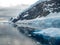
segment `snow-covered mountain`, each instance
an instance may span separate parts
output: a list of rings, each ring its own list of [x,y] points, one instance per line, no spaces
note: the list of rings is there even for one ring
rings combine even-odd
[[[40,1],[41,0],[38,1],[34,4],[30,6],[30,7],[26,9],[21,12],[20,13],[17,17],[18,18],[14,20],[11,22],[15,22],[21,20],[29,20],[37,18],[49,16],[54,16],[52,15],[58,16],[58,15],[60,11],[60,5],[59,0],[55,1],[56,0],[48,0]]]
[[[34,4],[28,8],[26,9],[21,12],[20,12],[19,16],[16,16],[18,17],[14,20],[13,21],[13,22],[17,20],[17,21],[22,20],[26,20],[24,21],[31,20],[38,18],[40,19],[42,17],[46,18],[47,17],[53,17],[60,16],[60,5],[59,0],[55,1],[56,0],[46,0],[40,1],[41,0],[38,1]]]

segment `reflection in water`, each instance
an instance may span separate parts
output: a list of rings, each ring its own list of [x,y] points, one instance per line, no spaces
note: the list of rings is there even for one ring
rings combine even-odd
[[[32,39],[37,42],[35,43],[41,45],[43,44],[40,44],[39,40],[35,39],[35,34],[34,36],[33,32],[38,32],[42,30],[40,30],[35,28],[27,27],[29,26],[25,27],[19,26],[15,24],[14,23],[13,27],[17,28],[19,32],[23,34],[31,39]]]
[[[26,26],[28,27],[25,27],[19,26],[15,24],[13,25],[15,28],[16,26],[19,31],[20,32],[26,34],[28,37],[29,35],[30,34],[38,29],[33,28]]]
[[[12,24],[7,23],[3,23],[1,24],[0,22],[0,45],[37,45],[37,43],[34,43],[36,42],[32,39],[31,39],[24,35],[11,25]],[[16,24],[15,28],[17,26]],[[18,28],[19,30],[19,27]],[[22,27],[21,26],[21,28],[22,28]]]
[[[60,27],[59,29],[60,25],[59,27],[60,22],[59,24],[60,21],[58,21],[54,23],[56,24],[52,25],[57,27],[59,28],[52,28],[54,27],[45,29],[40,30],[39,28],[39,30],[35,28],[33,28],[26,26],[28,27],[23,27],[16,25],[14,25],[15,28],[16,26],[20,33],[21,32],[23,34],[24,34],[29,37],[31,37],[31,39],[33,39],[38,42],[44,45],[60,45]],[[57,24],[57,22],[58,22],[58,23]]]

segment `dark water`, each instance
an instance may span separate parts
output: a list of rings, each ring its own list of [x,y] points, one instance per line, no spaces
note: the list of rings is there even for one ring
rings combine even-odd
[[[19,30],[19,27],[11,25],[12,24],[6,23],[0,23],[0,45],[37,45],[37,42],[27,36],[20,31],[18,31],[22,29],[22,28],[21,26]],[[24,27],[24,29],[25,29],[25,28]],[[28,31],[28,28],[27,29]]]

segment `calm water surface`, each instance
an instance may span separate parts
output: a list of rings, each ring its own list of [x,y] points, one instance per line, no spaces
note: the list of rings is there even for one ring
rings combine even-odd
[[[36,42],[32,39],[19,32],[19,31],[15,26],[14,28],[11,24],[7,23],[0,23],[0,45],[37,45],[37,43],[34,43]]]

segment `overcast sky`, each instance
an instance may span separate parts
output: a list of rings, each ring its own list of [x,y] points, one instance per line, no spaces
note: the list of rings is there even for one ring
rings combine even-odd
[[[36,2],[37,1],[39,0],[0,0],[0,6],[5,7],[14,6],[22,4],[32,4]]]

